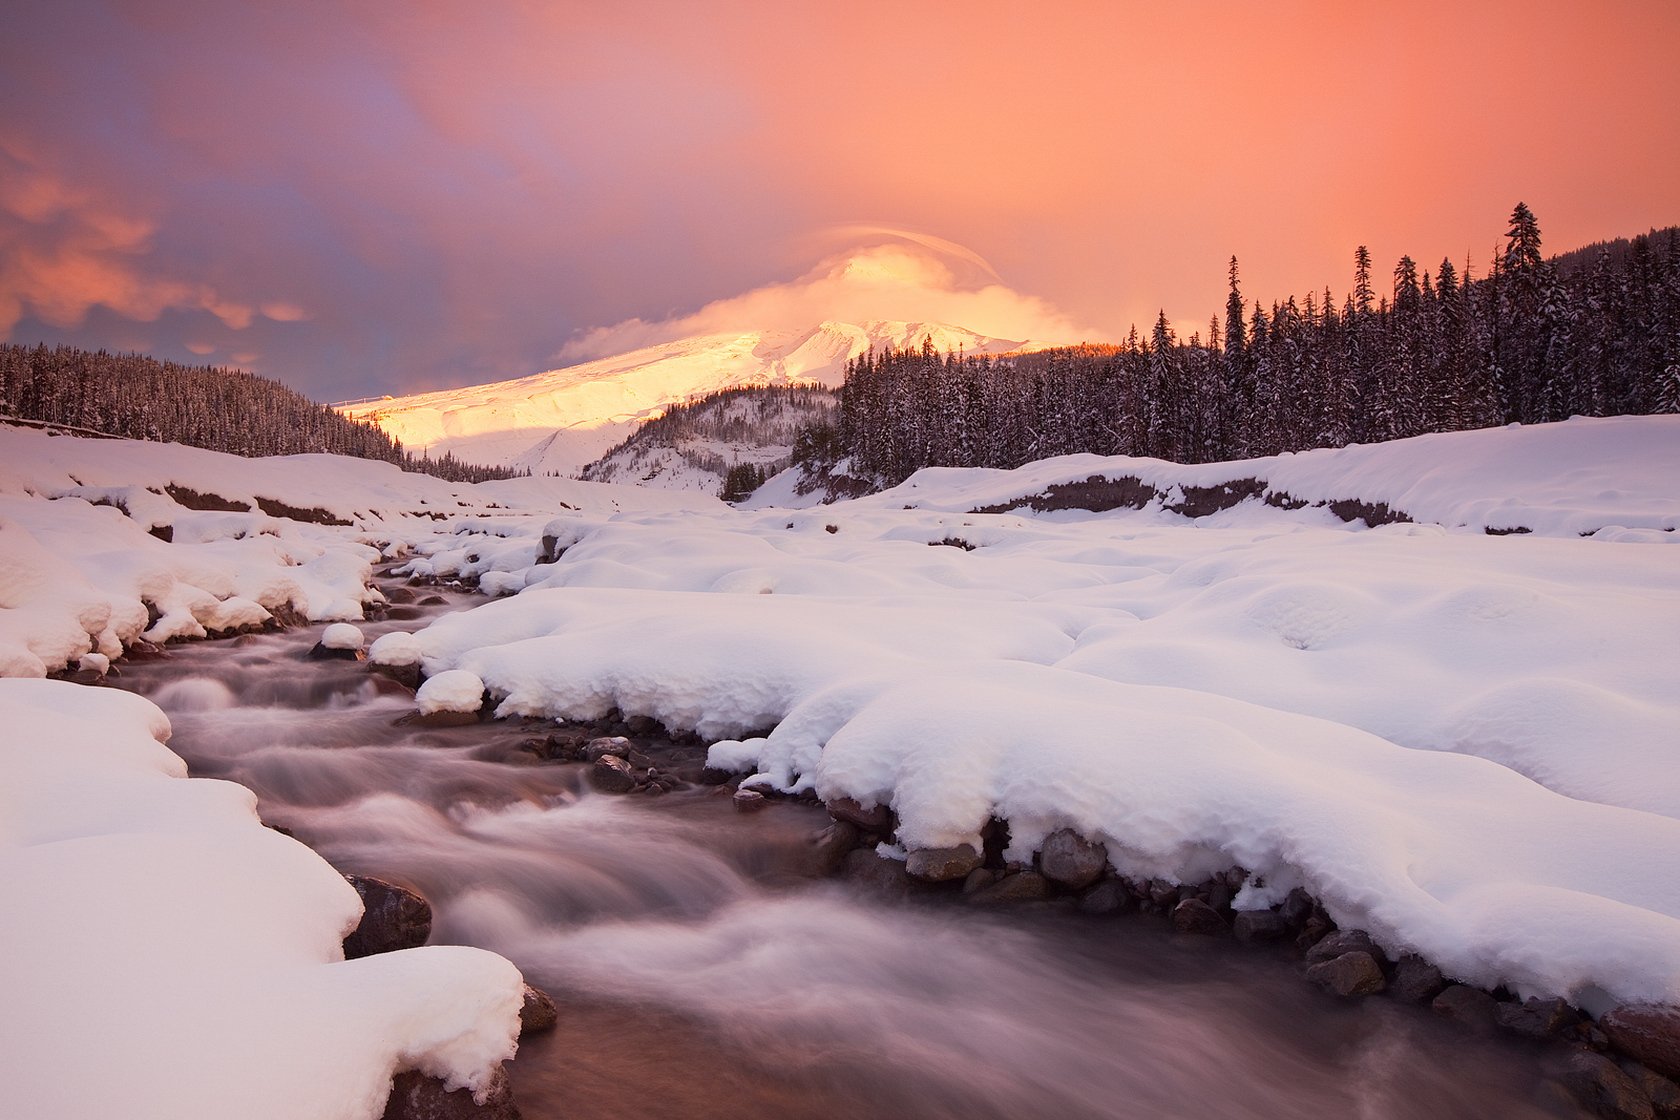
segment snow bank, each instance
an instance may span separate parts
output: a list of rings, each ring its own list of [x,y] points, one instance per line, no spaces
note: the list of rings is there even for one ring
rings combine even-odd
[[[233,1117],[282,1120],[379,1117],[394,1070],[414,1067],[476,1091],[514,1050],[522,979],[510,963],[488,952],[458,947],[428,947],[344,962],[339,942],[359,918],[360,901],[344,879],[302,845],[259,824],[253,795],[232,783],[186,778],[184,763],[164,746],[169,723],[152,704],[129,694],[56,682],[0,680],[6,778],[0,790],[0,945],[0,988],[6,992],[6,1014],[0,1018],[0,1113],[11,1116]]]

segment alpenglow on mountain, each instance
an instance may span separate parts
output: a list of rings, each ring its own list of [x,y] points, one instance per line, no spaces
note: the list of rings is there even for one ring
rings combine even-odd
[[[1038,344],[993,337],[948,324],[874,320],[859,323],[827,321],[808,329],[707,334],[654,345],[622,354],[513,380],[342,406],[346,416],[374,423],[413,452],[437,456],[449,451],[463,461],[572,476],[626,438],[638,424],[662,413],[669,406],[725,389],[762,385],[817,384],[834,387],[842,382],[846,361],[872,349],[921,347],[926,340],[941,351],[993,354],[1036,348]]]

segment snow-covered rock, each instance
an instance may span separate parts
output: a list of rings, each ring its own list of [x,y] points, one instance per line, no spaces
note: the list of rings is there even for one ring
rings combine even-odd
[[[364,636],[359,628],[349,623],[335,623],[326,627],[322,632],[319,643],[328,650],[346,650],[353,651],[362,650],[366,644]]]

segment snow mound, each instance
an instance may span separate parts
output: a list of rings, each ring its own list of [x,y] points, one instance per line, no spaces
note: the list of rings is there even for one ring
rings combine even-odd
[[[325,627],[319,640],[323,648],[337,650],[362,650],[367,643],[360,629],[348,623],[335,623]]]
[[[422,713],[454,712],[467,713],[477,712],[482,704],[484,683],[476,674],[463,670],[455,669],[442,672],[426,680],[417,691],[416,698]]]
[[[252,793],[228,782],[186,778],[184,763],[164,746],[169,723],[155,705],[129,694],[56,682],[0,680],[6,782],[0,785],[0,935],[0,982],[8,1002],[0,1058],[0,1113],[9,1116],[120,1116],[146,1120],[220,1116],[280,1120],[308,1117],[372,1120],[381,1114],[394,1070],[416,1068],[477,1092],[514,1049],[523,981],[514,966],[490,952],[451,946],[427,947],[345,962],[339,944],[361,914],[357,894],[339,874],[302,845],[260,824]]]

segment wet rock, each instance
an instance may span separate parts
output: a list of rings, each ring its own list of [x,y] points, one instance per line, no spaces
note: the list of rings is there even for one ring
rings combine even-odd
[[[402,665],[391,665],[376,663],[370,663],[369,667],[372,672],[396,682],[412,691],[418,689],[421,683],[421,668],[420,664]]]
[[[1112,914],[1122,912],[1131,905],[1132,897],[1119,881],[1114,879],[1107,879],[1098,883],[1083,894],[1078,900],[1077,907],[1081,912],[1096,915]]]
[[[520,1038],[554,1029],[558,1020],[557,1009],[550,996],[526,982],[523,989],[523,1000],[520,1012]]]
[[[163,659],[167,658],[171,655],[160,645],[146,640],[137,638],[130,642],[124,649],[124,657],[132,661],[143,661]]]
[[[482,1104],[475,1102],[472,1093],[464,1089],[449,1091],[442,1080],[414,1071],[401,1072],[395,1077],[382,1120],[520,1120],[520,1113],[513,1099],[511,1084],[504,1067],[497,1070],[489,1086]]]
[[[383,614],[383,618],[390,621],[413,621],[423,617],[423,612],[416,607],[408,606],[395,606],[386,608]]]
[[[1589,1051],[1579,1050],[1570,1055],[1559,1079],[1578,1102],[1596,1116],[1611,1120],[1655,1120],[1652,1103],[1636,1081],[1606,1057]]]
[[[1644,1066],[1634,1062],[1624,1060],[1617,1063],[1620,1069],[1629,1076],[1651,1103],[1654,1116],[1659,1120],[1680,1120],[1680,1084],[1660,1075]]]
[[[732,799],[735,808],[738,812],[747,813],[759,811],[768,805],[769,801],[763,793],[753,789],[742,788],[735,792]]]
[[[1278,912],[1265,910],[1238,911],[1233,921],[1233,931],[1238,940],[1246,942],[1268,942],[1284,939],[1292,933],[1290,926]]]
[[[663,728],[659,721],[649,716],[643,715],[636,715],[627,718],[624,722],[628,730],[629,734],[639,736],[654,736],[663,733]]]
[[[1406,1003],[1421,1004],[1431,1001],[1447,987],[1447,982],[1439,969],[1427,960],[1414,954],[1403,954],[1396,963],[1389,984],[1389,994],[1396,999]]]
[[[328,646],[318,641],[306,654],[310,660],[341,660],[358,661],[366,659],[366,650],[359,648],[340,648]]]
[[[420,599],[416,605],[424,607],[433,606],[443,606],[448,604],[448,600],[441,595],[433,594]]]
[[[891,834],[893,825],[891,808],[882,804],[865,809],[858,800],[847,797],[839,797],[826,802],[826,807],[834,819],[852,824],[864,832],[883,836]]]
[[[971,845],[966,843],[954,847],[919,849],[909,853],[906,863],[906,869],[911,877],[926,881],[945,881],[965,878],[972,871],[981,865],[981,854]]]
[[[1336,930],[1335,924],[1320,912],[1315,911],[1305,922],[1295,941],[1296,947],[1304,953],[1324,938]]]
[[[600,755],[593,763],[589,772],[590,784],[598,791],[611,794],[621,794],[631,792],[637,784],[637,778],[629,763],[624,759],[616,755]]]
[[[1160,911],[1169,912],[1180,899],[1180,889],[1178,885],[1159,878],[1149,880],[1145,887],[1147,902]]]
[[[1496,1023],[1497,1003],[1490,994],[1464,984],[1451,984],[1431,1001],[1431,1009],[1436,1013],[1450,1020],[1478,1029],[1490,1029]]]
[[[421,946],[428,940],[433,915],[429,903],[413,890],[376,878],[348,874],[346,878],[361,898],[365,912],[356,928],[343,942],[346,960]]]
[[[1367,934],[1361,930],[1338,930],[1327,935],[1311,947],[1304,956],[1309,965],[1332,960],[1347,953],[1364,952],[1378,958],[1380,952]]]
[[[827,876],[836,872],[841,866],[847,854],[858,846],[862,834],[855,825],[842,821],[836,821],[817,833],[813,840],[811,852],[813,873],[819,876]]]
[[[1022,871],[1006,875],[968,895],[968,902],[977,905],[1008,905],[1029,902],[1044,901],[1050,897],[1051,885],[1043,875],[1032,871]]]
[[[981,867],[970,872],[963,882],[962,889],[964,894],[971,894],[988,886],[995,882],[999,876],[999,872],[985,867]]]
[[[1520,1003],[1500,1004],[1496,1011],[1496,1020],[1501,1027],[1532,1038],[1545,1038],[1559,1035],[1579,1019],[1578,1013],[1564,1000],[1555,998],[1549,999],[1530,998]]]
[[[1104,845],[1091,841],[1070,828],[1062,828],[1051,833],[1044,841],[1039,856],[1039,868],[1044,877],[1067,888],[1077,890],[1096,882],[1107,869],[1107,853]]]
[[[848,853],[842,864],[842,875],[847,880],[887,894],[904,894],[912,884],[907,872],[906,864],[900,861],[883,857],[871,849],[861,848]]]
[[[1303,929],[1316,910],[1316,901],[1304,888],[1296,887],[1291,890],[1279,908],[1279,915],[1294,929]]]
[[[631,751],[631,744],[627,738],[620,736],[600,737],[589,741],[583,748],[583,758],[590,762],[595,762],[606,756],[614,756],[627,759]]]
[[[1325,990],[1342,997],[1364,996],[1382,991],[1386,984],[1381,966],[1369,952],[1352,951],[1312,965],[1306,971],[1307,979]]]
[[[469,712],[440,710],[427,713],[417,713],[414,720],[418,725],[429,728],[447,728],[471,725],[479,722],[478,712]]]
[[[1170,915],[1175,932],[1203,936],[1222,936],[1230,930],[1221,914],[1206,902],[1196,898],[1189,898],[1178,902]]]
[[[413,604],[417,597],[412,589],[402,586],[394,586],[384,589],[384,594],[387,601],[392,604]]]
[[[1599,1024],[1615,1048],[1665,1077],[1680,1079],[1680,1007],[1653,1004],[1619,1006],[1601,1017]]]
[[[702,768],[697,777],[699,784],[707,786],[721,786],[730,781],[734,775],[729,771],[708,766]]]

